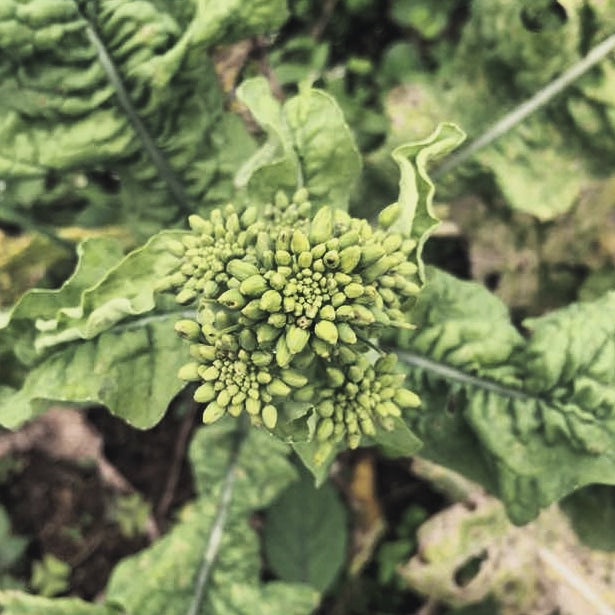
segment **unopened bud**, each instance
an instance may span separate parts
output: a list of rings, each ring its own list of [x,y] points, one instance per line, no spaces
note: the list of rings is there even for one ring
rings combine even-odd
[[[315,335],[322,340],[332,345],[336,344],[338,340],[338,331],[336,326],[333,322],[326,320],[321,320],[316,323],[314,330]]]
[[[214,401],[213,401],[208,404],[203,413],[203,417],[202,419],[204,424],[211,424],[215,422],[221,418],[225,413],[225,409]]]

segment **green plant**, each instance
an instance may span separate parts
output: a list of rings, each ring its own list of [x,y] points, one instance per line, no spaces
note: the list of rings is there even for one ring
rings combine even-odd
[[[126,252],[126,241],[103,230],[77,245],[74,271],[58,289],[28,289],[0,318],[0,425],[15,430],[53,404],[100,405],[138,429],[154,427],[184,388],[201,410],[203,422],[189,448],[197,497],[182,510],[168,534],[115,567],[102,604],[0,591],[0,605],[6,613],[189,613],[309,613],[338,578],[346,542],[343,508],[329,483],[316,490],[292,464],[302,463],[320,487],[340,452],[371,445],[390,458],[420,455],[476,480],[499,499],[498,524],[524,524],[581,487],[596,483],[615,484],[613,409],[615,405],[613,293],[523,322],[523,330],[512,324],[506,306],[484,288],[423,265],[424,245],[438,224],[428,170],[461,143],[465,135],[455,124],[441,123],[430,136],[390,146],[399,188],[394,201],[363,202],[356,192],[363,158],[333,92],[348,94],[326,67],[328,44],[299,40],[271,55],[282,85],[298,82],[298,92],[278,101],[264,76],[241,80],[235,100],[262,130],[262,139],[251,136],[237,115],[226,109],[206,49],[280,27],[286,15],[284,3],[263,0],[241,3],[135,1],[13,0],[0,10],[0,25],[9,53],[2,57],[1,174],[6,182],[0,218],[37,231],[66,251],[67,238],[53,226],[124,224],[130,228],[128,243],[146,242]],[[457,114],[436,94],[441,79],[462,102],[476,95],[454,68],[468,65],[478,41],[496,36],[490,57],[475,68],[482,88],[489,92],[502,65],[512,72],[521,52],[492,32],[504,18],[476,0],[455,61],[423,89],[451,116]],[[523,47],[524,70],[515,72],[511,101],[531,93],[579,55],[578,39],[592,44],[603,32],[588,25],[587,12],[601,13],[590,1],[585,11],[568,11],[578,37],[571,43],[557,27]],[[513,209],[528,201],[535,216],[546,220],[571,205],[538,199],[536,187],[520,196],[496,151],[478,156]],[[431,40],[441,36],[457,3],[449,1],[433,22],[425,19],[424,4],[396,7],[392,19]],[[380,581],[385,585],[414,546],[409,530],[379,548]],[[34,571],[33,584],[49,596],[66,590],[65,571],[48,558]],[[116,513],[126,535],[140,531],[147,505],[135,494]],[[265,557],[278,582],[260,579],[259,542],[248,520],[266,508]],[[285,529],[299,538],[303,499],[329,517],[306,527],[306,538],[280,540]],[[360,78],[373,64],[351,56],[344,67]],[[563,42],[567,53],[543,64],[535,59]],[[576,109],[586,103],[587,89],[579,89],[569,103]],[[545,130],[563,140],[562,129],[551,116]],[[478,133],[479,111],[462,123]],[[344,3],[349,16],[364,10],[363,3]],[[296,67],[287,60],[292,51],[304,53]],[[533,23],[547,18],[540,11],[525,15]],[[518,10],[499,0],[504,16]],[[297,3],[296,15],[308,15],[308,7]],[[574,131],[586,128],[574,113]],[[325,90],[309,85],[320,77]]]

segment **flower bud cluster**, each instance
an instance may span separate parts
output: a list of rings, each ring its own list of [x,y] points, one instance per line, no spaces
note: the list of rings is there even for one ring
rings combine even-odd
[[[324,444],[321,455],[325,456],[329,447],[344,437],[349,448],[355,448],[359,445],[362,435],[373,436],[376,432],[376,424],[390,431],[394,425],[393,419],[401,416],[404,409],[419,407],[420,401],[418,396],[410,390],[403,388],[404,375],[395,371],[396,357],[393,353],[381,357],[371,364],[365,355],[359,356],[351,365],[326,367],[325,386],[318,391],[318,397],[315,403],[315,411],[318,418],[315,433],[316,440]]]
[[[412,258],[416,243],[406,236],[389,230],[400,214],[396,203],[380,212],[378,229],[342,211],[323,206],[312,218],[307,191],[301,189],[290,199],[280,191],[270,205],[238,211],[232,205],[212,212],[208,220],[192,215],[189,220],[193,232],[172,247],[182,259],[177,271],[166,277],[159,287],[175,290],[178,303],[197,302],[197,321],[183,320],[175,324],[178,333],[193,342],[190,350],[194,361],[180,369],[180,378],[199,383],[193,397],[206,405],[203,418],[207,424],[226,414],[237,416],[245,411],[254,423],[273,429],[286,399],[311,404],[317,420],[315,436],[323,445],[345,439],[350,448],[358,445],[362,434],[373,435],[376,424],[391,429],[390,417],[399,416],[402,408],[417,406],[416,396],[402,388],[403,376],[393,374],[394,358],[379,359],[372,365],[366,357],[372,339],[388,326],[408,326],[403,310],[418,292],[417,268]],[[320,388],[323,377],[328,386]]]

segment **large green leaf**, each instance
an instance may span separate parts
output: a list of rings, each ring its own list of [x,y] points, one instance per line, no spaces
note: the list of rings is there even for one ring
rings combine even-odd
[[[347,522],[344,508],[333,486],[329,482],[316,489],[312,477],[305,473],[299,482],[293,484],[285,490],[268,510],[264,536],[265,553],[269,566],[278,577],[286,581],[307,583],[322,592],[326,591],[334,581],[342,566],[346,556]]]
[[[317,593],[305,585],[276,582],[264,584],[259,581],[260,560],[258,538],[249,525],[249,516],[253,510],[267,505],[296,475],[286,456],[287,448],[263,432],[254,430],[242,435],[232,420],[199,430],[193,441],[190,454],[197,480],[198,499],[184,510],[178,523],[173,530],[150,548],[123,561],[114,571],[108,587],[107,602],[120,605],[129,614],[146,613],[152,615],[174,613],[217,614],[308,615],[316,605]],[[209,573],[203,583],[201,574],[204,560],[210,562]],[[221,538],[214,555],[210,556],[218,534]],[[196,594],[202,595],[202,601],[197,598],[198,609],[194,607]]]
[[[89,219],[109,219],[108,207],[118,205],[112,176],[99,182],[97,177],[119,173],[123,219],[132,219],[145,235],[176,218],[178,213],[229,196],[232,169],[225,151],[235,148],[242,157],[250,152],[250,138],[244,129],[237,143],[238,120],[223,114],[223,99],[206,49],[218,44],[261,33],[282,24],[287,14],[284,0],[215,3],[209,0],[163,3],[152,0],[103,0],[91,4],[74,0],[7,0],[0,8],[0,35],[4,52],[0,61],[0,176],[9,184],[1,210],[11,219],[11,209],[55,206],[45,195],[48,185],[63,184],[58,196],[69,198],[78,214],[90,195],[100,211]],[[102,184],[107,196],[92,195],[91,184]],[[81,171],[74,186],[63,174]]]
[[[290,189],[305,186],[310,193],[310,199],[317,209],[322,204],[346,209],[350,195],[361,169],[361,160],[351,132],[343,117],[341,110],[333,98],[323,91],[306,87],[282,105],[273,98],[266,80],[260,76],[243,82],[237,93],[239,99],[248,107],[267,134],[268,140],[240,170],[236,178],[236,183],[241,186],[247,186],[251,197],[267,202],[272,196],[272,185]]]
[[[419,299],[415,316],[417,330],[400,334],[399,343],[408,350],[399,354],[407,364],[409,376],[424,404],[411,421],[411,426],[425,442],[424,455],[480,481],[502,498],[512,519],[520,524],[535,517],[540,509],[583,485],[597,482],[615,484],[615,425],[613,421],[615,373],[615,292],[593,303],[577,304],[524,323],[533,333],[526,342],[509,322],[505,307],[482,287],[472,283],[461,282],[443,273],[434,273]]]
[[[35,290],[27,292],[14,308],[0,333],[0,349],[11,368],[0,375],[0,424],[14,429],[53,402],[83,404],[102,404],[131,424],[143,428],[150,427],[158,421],[183,384],[176,378],[176,371],[186,359],[186,349],[173,330],[173,322],[183,313],[174,302],[158,297],[154,290],[158,281],[177,266],[178,259],[170,249],[182,231],[164,231],[154,236],[143,246],[123,257],[117,243],[107,239],[93,239],[83,243],[79,249],[79,261],[72,277],[58,290]]]

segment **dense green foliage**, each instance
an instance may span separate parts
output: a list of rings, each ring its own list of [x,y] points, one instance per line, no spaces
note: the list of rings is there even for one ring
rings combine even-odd
[[[564,499],[574,526],[592,539],[579,509],[597,510],[596,495],[611,503],[610,489],[592,491],[593,484],[615,485],[615,294],[611,292],[531,318],[512,319],[508,307],[482,285],[458,279],[423,262],[438,221],[430,172],[469,136],[476,138],[504,113],[522,103],[607,38],[615,24],[615,4],[593,0],[536,3],[490,0],[394,3],[386,10],[371,0],[332,2],[321,16],[309,2],[190,0],[9,0],[0,7],[0,222],[6,230],[38,233],[24,253],[48,271],[42,285],[0,303],[0,426],[14,431],[55,405],[103,407],[139,430],[155,426],[179,398],[198,404],[204,425],[194,433],[189,454],[196,494],[162,538],[115,566],[101,605],[65,596],[68,565],[48,555],[36,565],[30,585],[42,596],[26,594],[8,573],[23,554],[24,540],[9,535],[9,523],[0,507],[0,610],[8,615],[47,613],[309,614],[345,575],[356,576],[364,563],[346,566],[349,536],[346,509],[328,478],[339,452],[374,445],[382,458],[416,456],[439,464],[448,481],[466,484],[449,469],[473,480],[501,501],[463,512],[452,539],[435,535],[433,543],[458,544],[459,567],[445,574],[470,575],[462,557],[483,557],[464,542],[466,523],[500,539],[535,519],[540,532],[542,510]],[[452,201],[468,191],[491,207],[504,200],[507,216],[529,214],[539,239],[546,235],[546,222],[573,209],[613,160],[613,57],[573,84],[556,101],[483,148],[442,182],[442,195]],[[384,585],[413,547],[414,521],[373,557]],[[415,572],[411,562],[404,577],[413,586],[457,607],[487,597],[487,591],[462,599]],[[260,53],[269,45],[267,63],[247,59],[229,88],[219,55],[246,45]],[[375,35],[369,58],[343,47],[371,19],[394,40]],[[508,595],[498,580],[491,592],[504,605]],[[0,274],[29,270],[0,260]],[[57,245],[57,252],[37,257],[40,246]],[[262,510],[266,520],[262,537],[254,530]],[[262,561],[277,580],[263,582]]]

